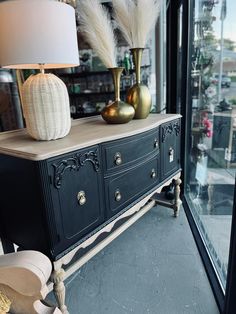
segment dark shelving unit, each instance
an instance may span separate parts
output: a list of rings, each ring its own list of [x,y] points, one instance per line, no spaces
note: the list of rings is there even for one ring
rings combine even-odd
[[[92,71],[88,70],[81,71],[68,73],[57,71],[56,74],[64,81],[67,86],[69,94],[70,99],[71,113],[72,118],[76,119],[82,117],[86,117],[92,115],[100,114],[101,110],[109,101],[113,101],[115,96],[112,75],[109,70]],[[120,85],[120,96],[121,100],[125,101],[127,91],[131,85],[132,86],[135,81],[135,70],[133,69],[129,70],[129,73],[126,73],[124,68],[121,78]],[[140,68],[145,69],[150,67],[150,65],[144,65]]]
[[[103,107],[110,101],[114,100],[115,95],[114,90],[112,76],[109,70],[102,71],[89,71],[69,73],[63,73],[57,72],[57,75],[60,76],[67,86],[69,94],[70,100],[71,111],[71,115],[73,119],[95,115],[99,115]],[[133,70],[129,72],[129,75],[123,74],[121,78],[121,83],[120,96],[123,101],[126,99],[126,93],[131,84],[133,80],[133,75],[134,71]]]

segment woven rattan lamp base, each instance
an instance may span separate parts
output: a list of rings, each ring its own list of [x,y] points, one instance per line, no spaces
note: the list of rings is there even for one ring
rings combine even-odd
[[[30,136],[37,140],[53,140],[64,137],[69,133],[71,125],[69,98],[66,86],[63,81],[53,74],[49,74],[39,73],[39,74],[30,76],[23,85],[23,112],[27,130]]]

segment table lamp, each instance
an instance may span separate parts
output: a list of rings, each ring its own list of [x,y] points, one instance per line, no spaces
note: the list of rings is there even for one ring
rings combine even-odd
[[[53,74],[44,73],[44,69],[63,68],[77,66],[79,65],[79,55],[77,39],[75,16],[75,12],[73,8],[65,3],[49,0],[11,0],[0,3],[0,66],[4,68],[21,69],[39,69],[40,73],[30,76],[24,83],[22,89],[22,100],[23,113],[29,135],[38,140],[51,140],[61,138],[65,136],[69,133],[71,125],[69,98],[66,86],[63,81]]]

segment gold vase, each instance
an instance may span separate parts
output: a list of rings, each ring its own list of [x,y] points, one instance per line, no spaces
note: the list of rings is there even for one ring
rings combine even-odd
[[[149,115],[151,107],[151,95],[149,90],[147,86],[143,84],[141,84],[140,74],[141,66],[141,61],[144,48],[132,48],[130,50],[132,54],[135,67],[136,79],[136,83],[128,90],[127,95],[127,102],[133,106],[135,110],[135,114],[134,119],[145,119]]]
[[[114,86],[115,96],[115,101],[105,107],[104,108],[101,113],[102,117],[107,123],[112,124],[120,124],[129,122],[134,117],[135,111],[133,107],[127,103],[120,100],[120,79],[123,68],[121,67],[117,67],[113,68],[109,68],[112,74]]]

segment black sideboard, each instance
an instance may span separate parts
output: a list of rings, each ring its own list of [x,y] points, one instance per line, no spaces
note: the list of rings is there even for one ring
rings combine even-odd
[[[99,116],[81,119],[74,122],[70,134],[63,139],[47,142],[39,142],[31,140],[24,129],[0,134],[0,219],[1,237],[10,242],[17,244],[21,250],[29,249],[41,251],[51,259],[54,265],[54,275],[52,276],[62,312],[67,313],[63,297],[64,291],[62,287],[62,265],[70,262],[81,249],[87,247],[86,254],[98,246],[100,236],[101,242],[107,238],[104,234],[111,238],[128,221],[134,219],[135,214],[152,200],[152,206],[158,202],[158,197],[153,201],[152,196],[175,178],[179,189],[180,180],[180,115],[161,115],[153,114],[144,120],[134,120],[127,124],[121,125],[106,125]],[[174,215],[178,216],[179,202],[179,190],[175,199],[171,205],[174,210]],[[91,256],[87,255],[86,260]]]

